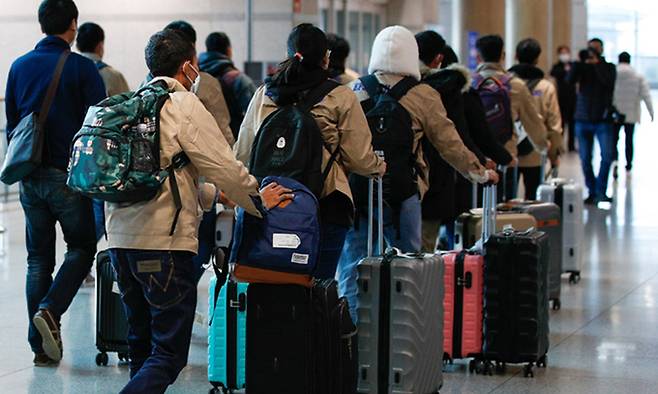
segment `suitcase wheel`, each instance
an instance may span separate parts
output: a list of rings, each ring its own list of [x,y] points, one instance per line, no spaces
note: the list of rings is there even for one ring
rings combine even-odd
[[[533,366],[532,363],[528,363],[530,364],[525,365],[523,369],[523,371],[524,377],[529,378],[527,377],[534,378]]]
[[[128,354],[124,353],[118,353],[118,358],[121,364],[122,363],[127,363],[129,362],[129,358]]]
[[[546,368],[547,366],[547,355],[543,355],[541,358],[540,357],[536,363],[536,366],[540,368]]]
[[[495,367],[496,374],[503,375],[506,373],[506,363],[504,362],[496,362]]]
[[[482,367],[482,362],[478,360],[474,359],[473,359],[469,361],[469,365],[468,370],[469,368],[469,373],[474,373],[478,374],[481,373]]]
[[[561,308],[561,303],[560,299],[553,299],[552,302],[553,302],[552,307],[553,310],[556,311],[560,310]]]
[[[571,272],[570,276],[569,277],[569,283],[571,284],[575,284],[579,283],[580,279],[581,279],[580,274],[580,272]]]
[[[476,368],[475,370],[476,374],[481,374],[491,376],[493,376],[493,372],[494,366],[492,362],[487,360],[479,362],[476,362]]]
[[[226,389],[227,388],[221,387],[214,387],[209,390],[209,394],[228,394],[231,392]]]
[[[95,360],[97,366],[107,366],[108,364],[109,358],[106,352],[101,352],[97,354]]]

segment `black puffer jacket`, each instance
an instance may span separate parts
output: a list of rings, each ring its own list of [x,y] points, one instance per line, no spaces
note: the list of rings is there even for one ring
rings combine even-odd
[[[431,220],[442,220],[454,217],[456,204],[455,187],[458,175],[454,169],[443,159],[429,141],[422,139],[425,160],[429,167],[429,189],[424,197],[422,205],[423,218]],[[465,113],[463,94],[470,84],[468,71],[457,66],[453,66],[434,73],[429,74],[424,77],[423,82],[428,84],[440,93],[448,118],[454,123],[455,127],[467,148],[476,154],[482,165],[487,160],[471,138],[468,129]]]
[[[568,77],[569,82],[575,84],[579,84],[574,119],[578,121],[582,121],[599,122],[604,120],[606,112],[612,104],[616,77],[616,69],[614,65],[606,62],[603,57],[600,63],[596,64],[588,64],[581,62],[575,62]]]

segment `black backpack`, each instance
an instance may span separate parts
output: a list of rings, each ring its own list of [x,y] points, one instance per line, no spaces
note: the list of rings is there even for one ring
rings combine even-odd
[[[314,117],[310,112],[311,108],[322,100],[326,95],[340,85],[334,81],[328,79],[306,93],[304,97],[296,103],[280,107],[266,118],[261,125],[253,143],[251,157],[249,165],[249,172],[257,178],[260,183],[266,176],[282,176],[291,178],[305,185],[319,198],[322,192],[324,182],[337,156],[338,148],[333,152],[324,172],[321,171],[323,152],[325,145],[321,132]]]
[[[370,98],[361,103],[367,118],[371,133],[373,150],[387,162],[387,171],[383,178],[384,202],[393,210],[395,223],[398,224],[400,207],[403,201],[418,193],[416,157],[417,153],[414,149],[414,134],[411,116],[399,101],[407,92],[419,83],[411,77],[406,77],[389,90],[380,84],[375,75],[370,75],[360,79]],[[352,175],[349,180],[357,206],[362,213],[367,205],[368,181],[364,176]]]
[[[235,89],[236,80],[231,81],[229,82],[226,77],[229,72],[235,70],[234,65],[230,62],[226,62],[220,66],[219,70],[212,74],[218,81],[220,84],[230,117],[230,126],[235,139],[237,140],[240,128],[244,118],[244,113],[240,105],[236,96]]]

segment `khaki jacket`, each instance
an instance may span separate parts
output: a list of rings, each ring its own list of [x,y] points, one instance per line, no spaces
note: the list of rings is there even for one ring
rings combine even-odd
[[[486,181],[485,167],[481,166],[478,159],[463,143],[452,122],[448,118],[439,93],[428,85],[421,83],[413,88],[400,100],[400,104],[408,111],[412,119],[412,127],[415,132],[415,142],[414,149],[417,153],[416,160],[421,173],[418,180],[419,190],[422,197],[429,188],[427,181],[429,174],[429,168],[425,162],[420,141],[425,135],[437,150],[443,159],[468,179],[479,182]],[[402,76],[392,74],[376,73],[381,84],[388,86],[393,86],[402,80]],[[357,80],[351,84],[360,102],[367,100],[369,97],[362,84]]]
[[[106,225],[109,247],[148,250],[188,251],[198,253],[198,228],[202,215],[201,200],[206,199],[208,193],[214,194],[216,188],[200,188],[198,180],[202,175],[208,183],[223,191],[228,197],[253,215],[261,216],[254,202],[260,200],[257,181],[234,156],[228,143],[217,136],[220,131],[212,116],[197,97],[172,78],[160,77],[153,80],[164,80],[173,91],[160,112],[160,157],[162,169],[168,166],[175,155],[183,150],[192,162],[175,172],[182,202],[182,208],[174,235],[168,235],[176,212],[169,181],[165,181],[156,197],[152,200],[128,205],[112,203],[106,203]]]
[[[554,160],[558,157],[563,148],[562,125],[561,115],[557,97],[557,91],[553,83],[546,79],[542,79],[536,86],[532,94],[535,99],[537,108],[544,121],[548,139],[552,143],[548,152],[549,159]],[[541,165],[541,156],[539,152],[535,151],[527,155],[519,157],[519,167],[536,167]]]
[[[99,70],[99,74],[100,74],[105,86],[108,97],[127,92],[130,90],[127,82],[123,74],[111,66],[108,65]],[[96,53],[84,52],[80,54],[97,63],[103,61]]]
[[[209,74],[204,72],[200,72],[200,80],[197,95],[205,107],[212,115],[229,145],[233,147],[235,140],[230,125],[230,114],[219,82],[216,78]]]
[[[510,81],[510,96],[512,117],[513,121],[520,121],[536,149],[542,151],[547,148],[547,135],[543,120],[536,106],[535,101],[529,91],[524,81],[517,77],[513,77]],[[499,78],[507,73],[499,63],[482,63],[477,67],[476,72],[484,77],[494,76]],[[517,157],[518,153],[517,149],[518,137],[515,132],[512,137],[504,146],[512,156]]]
[[[352,195],[348,180],[348,174],[353,173],[365,176],[370,176],[377,173],[382,160],[372,151],[370,130],[361,107],[355,96],[350,89],[344,86],[339,86],[332,91],[319,103],[310,110],[317,122],[326,145],[333,152],[338,145],[340,150],[325,182],[321,198],[328,195],[337,190],[352,199]],[[277,106],[269,97],[265,95],[266,87],[262,85],[256,92],[249,106],[240,130],[239,136],[234,148],[237,159],[248,166],[253,142],[260,127],[265,118],[276,110]],[[324,148],[323,155],[323,171],[330,158],[330,152]]]

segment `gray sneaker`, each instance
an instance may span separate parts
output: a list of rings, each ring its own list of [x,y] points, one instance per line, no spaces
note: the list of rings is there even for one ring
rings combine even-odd
[[[63,351],[62,346],[60,327],[59,321],[57,321],[49,310],[45,309],[41,309],[33,316],[33,321],[42,338],[42,344],[44,352],[48,357],[57,362],[61,360]]]
[[[54,360],[49,357],[44,353],[35,353],[33,362],[36,367],[46,367],[55,366],[59,364],[59,362]]]

